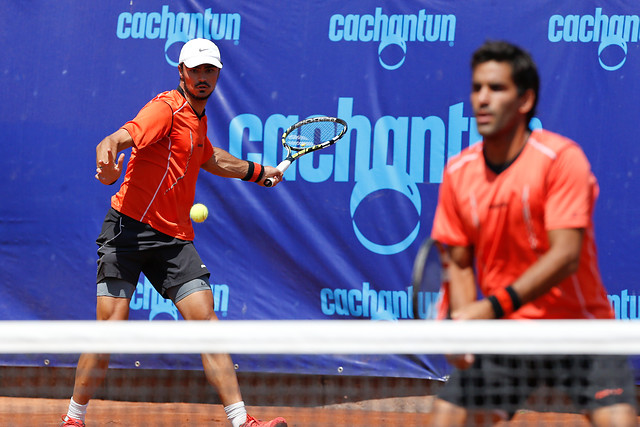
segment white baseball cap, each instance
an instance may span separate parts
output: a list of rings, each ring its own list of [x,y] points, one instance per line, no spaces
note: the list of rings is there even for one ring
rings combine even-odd
[[[207,39],[199,38],[190,40],[182,47],[179,58],[179,63],[184,63],[186,67],[193,68],[203,64],[210,64],[218,68],[222,68],[222,63],[220,57],[220,52],[217,46],[211,41]]]

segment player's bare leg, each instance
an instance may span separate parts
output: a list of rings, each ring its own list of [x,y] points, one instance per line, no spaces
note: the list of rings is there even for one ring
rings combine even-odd
[[[202,354],[202,361],[205,375],[209,383],[216,388],[219,394],[223,405],[226,406],[243,400],[241,394],[232,360],[228,354]],[[201,291],[190,294],[175,304],[185,320],[206,320],[217,321],[218,319],[213,309],[214,302],[212,293],[208,291]]]
[[[589,418],[592,424],[597,427],[613,427],[611,426],[630,427],[637,426],[637,414],[634,408],[628,404],[616,404],[600,408],[594,411],[590,414]]]
[[[110,354],[97,354],[87,353],[81,355],[79,359],[76,371],[74,389],[72,398],[70,402],[67,414],[62,417],[64,426],[85,427],[84,421],[89,401],[92,397],[97,389],[103,382],[108,369]],[[129,299],[104,296],[98,296],[96,308],[97,316],[97,320],[124,320],[128,319],[129,311]]]
[[[96,390],[103,382],[107,372],[110,356],[109,354],[82,354],[79,359],[76,372],[73,396],[73,400],[79,404],[86,404],[91,398]],[[129,313],[129,300],[126,298],[119,298],[100,296],[97,299],[97,320],[127,320]]]
[[[478,426],[493,425],[507,419],[507,414],[502,411],[495,410],[479,411],[471,411],[444,400],[440,399],[436,399],[433,410],[434,416],[432,426],[438,427],[469,426]]]
[[[443,427],[464,426],[467,415],[466,409],[441,399],[438,399],[434,402],[433,411],[434,416],[432,424],[435,427]]]
[[[242,399],[233,363],[231,357],[227,354],[202,354],[202,359],[205,375],[209,383],[213,385],[218,390],[222,402],[224,406],[241,401]]]
[[[248,415],[241,394],[235,370],[231,357],[227,354],[202,354],[202,359],[205,375],[208,381],[218,392],[228,419],[233,427],[288,427],[285,419],[281,417],[268,421],[260,421]],[[196,291],[174,303],[185,320],[218,321],[214,308],[213,294],[207,285],[205,289]],[[194,280],[204,280],[200,278]]]
[[[79,359],[76,371],[73,395],[73,400],[77,403],[83,405],[87,404],[93,395],[95,391],[103,382],[107,372],[110,356],[109,354],[82,354]]]

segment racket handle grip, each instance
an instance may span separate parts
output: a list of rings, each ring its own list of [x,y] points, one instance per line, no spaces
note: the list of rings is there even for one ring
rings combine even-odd
[[[291,165],[292,161],[288,159],[286,159],[279,163],[276,168],[282,172],[284,173],[288,168]],[[270,178],[266,178],[263,185],[266,187],[271,187],[273,184],[273,180]]]

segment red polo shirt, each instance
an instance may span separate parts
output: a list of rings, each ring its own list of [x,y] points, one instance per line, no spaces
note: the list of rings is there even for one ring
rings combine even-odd
[[[543,254],[549,249],[547,231],[557,229],[580,228],[585,229],[578,271],[551,289],[548,293],[525,305],[508,317],[514,319],[614,318],[598,268],[592,218],[599,187],[582,150],[573,141],[551,132],[540,130],[532,133],[522,152],[510,166],[499,174],[495,174],[486,166],[482,151],[482,143],[471,146],[450,160],[445,170],[431,236],[450,246],[473,246],[477,278],[481,291],[485,296],[511,284]]]
[[[195,195],[196,182],[200,168],[213,154],[213,148],[207,136],[207,116],[198,117],[181,93],[176,89],[158,95],[142,108],[136,117],[122,127],[131,135],[134,144],[127,167],[124,180],[117,194],[112,197],[111,206],[121,213],[147,224],[161,232],[183,240],[193,240],[194,234],[189,214]]]

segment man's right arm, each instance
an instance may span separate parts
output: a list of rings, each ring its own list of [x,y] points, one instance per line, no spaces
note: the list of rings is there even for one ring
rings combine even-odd
[[[96,173],[95,177],[102,183],[106,185],[110,185],[116,182],[121,175],[124,158],[124,153],[121,153],[116,162],[115,158],[118,153],[133,145],[133,140],[127,130],[121,128],[112,134],[103,139],[96,147]]]
[[[468,306],[477,300],[477,289],[475,281],[475,276],[473,268],[473,252],[472,247],[458,246],[448,247],[449,263],[448,261],[450,315],[452,319],[460,319],[460,313],[463,308]],[[460,369],[467,369],[475,361],[475,356],[471,354],[456,354],[454,355],[447,355],[447,360],[454,366]]]
[[[455,246],[448,248],[449,256],[448,270],[449,280],[449,300],[450,310],[453,318],[457,310],[475,301],[477,297],[477,292],[473,267],[473,253],[471,247]]]

